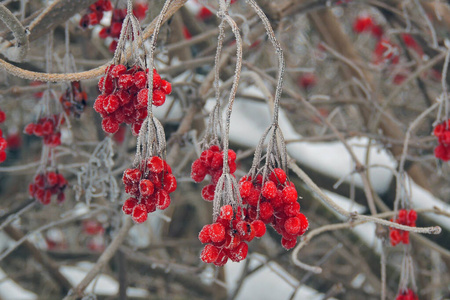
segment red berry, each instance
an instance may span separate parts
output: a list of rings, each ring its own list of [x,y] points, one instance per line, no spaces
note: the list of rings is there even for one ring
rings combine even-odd
[[[407,220],[409,224],[407,225],[414,223],[417,219],[417,212],[413,210],[411,210],[408,212],[407,219]]]
[[[212,184],[203,187],[201,194],[203,199],[207,201],[212,201],[214,200],[215,190],[216,186]]]
[[[296,190],[295,187],[290,186],[286,186],[283,190],[282,192],[282,196],[284,203],[289,204],[297,201],[298,195]]]
[[[300,213],[297,216],[297,217],[300,221],[301,226],[298,235],[303,235],[305,233],[309,226],[309,224],[308,220],[304,214]]]
[[[206,167],[200,159],[198,159],[194,161],[191,168],[191,177],[195,182],[199,182],[203,181],[207,173],[207,169]]]
[[[223,250],[219,252],[219,256],[218,257],[214,263],[214,265],[219,266],[224,266],[228,260],[228,257],[225,251]]]
[[[4,151],[7,147],[8,145],[6,139],[5,139],[2,137],[0,137],[0,151]]]
[[[177,187],[177,182],[175,176],[171,174],[166,174],[164,177],[164,190],[166,190],[169,194],[175,191]]]
[[[110,73],[113,78],[118,78],[127,71],[127,70],[126,66],[122,65],[116,65],[111,69],[111,73]]]
[[[283,237],[282,236],[281,242],[282,246],[287,250],[294,248],[297,242],[297,239],[287,239]]]
[[[231,205],[224,205],[226,206],[222,206],[220,210],[220,217],[223,221],[224,220],[230,221],[233,217],[233,209]]]
[[[287,215],[285,216],[292,217],[297,216],[300,210],[300,205],[298,202],[294,202],[290,204],[289,204],[284,207],[284,213]]]
[[[160,75],[157,73],[155,69],[154,68],[153,81],[153,89],[155,90],[160,88],[161,86],[162,81]]]
[[[212,242],[217,242],[215,243],[222,242],[225,238],[225,228],[222,224],[218,223],[212,223],[210,227],[210,235]]]
[[[171,93],[172,89],[171,85],[168,81],[164,80],[162,80],[161,83],[161,89],[166,95]]]
[[[126,89],[130,88],[133,84],[133,76],[128,74],[124,74],[120,76],[118,82],[120,88]]]
[[[147,220],[148,214],[146,208],[144,204],[138,204],[133,208],[132,215],[132,219],[137,223],[142,223]]]
[[[244,198],[245,198],[249,197],[253,188],[253,185],[251,181],[245,181],[240,183],[240,189],[239,187],[241,197]]]
[[[139,182],[141,178],[142,174],[140,170],[138,169],[126,169],[124,172],[123,176],[123,180],[124,184],[126,184],[130,182],[135,183]]]
[[[254,227],[255,236],[259,238],[263,236],[264,235],[266,231],[266,227],[264,223],[260,220],[256,220],[252,222],[253,229]]]
[[[260,204],[260,215],[261,219],[266,220],[270,218],[274,214],[274,210],[271,204],[267,202],[264,202]]]
[[[277,195],[277,189],[276,184],[272,181],[267,181],[262,189],[262,196],[266,198],[267,199],[271,199],[276,197]]]
[[[205,262],[206,263],[211,263],[215,262],[219,255],[219,250],[216,246],[209,244],[207,245],[206,245],[201,253],[201,257],[200,255],[201,260]]]
[[[199,239],[201,243],[210,243],[211,241],[211,225],[205,225],[201,230],[198,236]]]
[[[147,83],[147,76],[145,72],[141,71],[140,71],[135,74],[134,75],[134,82],[135,86],[139,89],[143,89],[146,87]]]
[[[105,117],[102,121],[102,127],[105,132],[110,133],[116,133],[119,129],[119,124],[116,120],[111,117]]]
[[[292,217],[287,219],[284,225],[286,232],[292,235],[295,235],[300,231],[301,227],[301,222],[299,218],[296,217]]]
[[[34,132],[35,124],[33,123],[28,124],[25,128],[24,131],[24,132],[29,135],[32,135]]]
[[[6,120],[6,116],[5,112],[0,110],[0,123],[2,123]]]
[[[248,247],[247,243],[243,242],[242,242],[234,249],[229,251],[229,257],[232,261],[237,262],[244,260],[247,256],[248,252]]]
[[[283,170],[279,168],[275,168],[271,173],[269,176],[269,180],[270,180],[277,184],[283,184],[285,183],[287,178],[286,174]]]
[[[392,246],[396,246],[401,240],[401,238],[399,230],[395,229],[391,229],[390,234],[390,241]]]
[[[142,196],[144,197],[148,197],[153,194],[154,190],[154,188],[153,184],[150,180],[146,179],[142,179],[139,184],[139,190]]]
[[[165,97],[166,97],[163,91],[159,90],[154,90],[153,93],[153,105],[157,106],[161,106],[162,105],[165,103]]]
[[[150,172],[156,173],[160,173],[163,171],[164,167],[164,162],[161,158],[157,156],[153,156],[147,160],[147,167]]]
[[[6,160],[6,156],[7,156],[5,151],[3,150],[1,150],[0,153],[0,163],[4,162]]]
[[[124,203],[122,207],[123,212],[128,215],[132,213],[134,208],[138,203],[138,200],[134,198],[128,198]]]
[[[158,190],[155,194],[157,208],[161,210],[165,210],[170,205],[171,201],[169,194],[164,190]]]
[[[58,174],[54,172],[49,172],[47,175],[47,181],[50,186],[54,186],[58,184],[59,178]]]
[[[147,107],[148,103],[148,89],[141,89],[137,95],[137,99],[139,107]]]
[[[110,95],[106,97],[103,103],[104,105],[104,110],[108,113],[112,113],[118,109],[120,105],[120,103],[119,98],[115,95]]]

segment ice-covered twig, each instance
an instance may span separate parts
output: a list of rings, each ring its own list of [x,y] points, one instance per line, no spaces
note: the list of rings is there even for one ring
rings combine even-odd
[[[16,44],[14,48],[8,48],[5,54],[7,58],[13,61],[17,62],[21,62],[26,56],[28,52],[29,46],[28,35],[26,29],[22,25],[20,21],[11,13],[11,11],[2,4],[0,4],[0,18],[3,22],[12,32],[15,38]]]

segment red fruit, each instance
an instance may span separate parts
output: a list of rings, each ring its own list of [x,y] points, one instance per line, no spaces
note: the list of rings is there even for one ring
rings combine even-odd
[[[315,86],[317,84],[317,80],[316,76],[312,73],[305,73],[299,77],[299,84],[304,90],[308,90]]]
[[[0,110],[0,123],[2,123],[6,120],[6,116],[5,112]]]
[[[102,28],[99,33],[99,37],[102,39],[106,39],[109,35],[110,34],[109,29],[110,28],[105,28],[107,27],[103,28]]]
[[[294,248],[297,242],[297,239],[287,239],[283,237],[282,236],[281,242],[282,246],[287,250]]]
[[[141,71],[140,71],[135,74],[134,75],[134,82],[135,86],[139,89],[143,89],[146,87],[147,83],[147,76],[145,72]]]
[[[241,197],[244,198],[245,198],[249,197],[253,188],[253,185],[251,181],[245,181],[240,183],[240,187],[239,188]]]
[[[153,156],[147,160],[147,167],[150,172],[156,173],[160,173],[163,171],[164,167],[164,162],[161,158],[157,156]]]
[[[298,202],[294,202],[290,204],[289,204],[284,207],[284,213],[287,215],[285,216],[292,217],[297,216],[300,210],[300,205]]]
[[[401,236],[399,230],[395,229],[391,229],[390,234],[390,241],[392,246],[396,246],[401,240]]]
[[[400,209],[398,213],[397,223],[404,224],[406,224],[407,212],[405,209]]]
[[[296,217],[292,217],[287,219],[284,225],[286,232],[292,235],[295,235],[300,231],[301,227],[301,222],[299,218]]]
[[[49,172],[47,175],[47,181],[50,186],[53,186],[58,184],[59,178],[57,173],[53,172]]]
[[[84,29],[88,27],[90,22],[89,16],[88,15],[84,15],[80,20],[79,25],[81,27]]]
[[[126,169],[124,172],[123,176],[123,180],[124,184],[130,183],[135,183],[140,182],[140,181],[142,174],[140,170],[138,169]]]
[[[241,240],[239,235],[233,234],[233,233],[230,229],[226,235],[225,246],[225,248],[230,250],[233,249],[234,249],[240,244]]]
[[[96,99],[96,100],[93,107],[95,111],[101,114],[102,114],[106,113],[105,109],[106,97],[103,95],[99,95]]]
[[[228,257],[225,251],[223,251],[223,250],[219,252],[219,255],[214,263],[214,265],[219,266],[224,266],[228,260]]]
[[[133,76],[129,74],[124,74],[120,76],[118,82],[120,88],[126,89],[130,88],[133,84]]]
[[[270,218],[274,214],[274,210],[271,204],[267,202],[264,202],[260,204],[260,215],[261,219],[266,220]]]
[[[207,173],[207,169],[206,167],[200,159],[198,159],[194,161],[191,168],[191,177],[196,183],[203,181]]]
[[[211,18],[213,15],[211,11],[205,7],[203,6],[198,13],[197,16],[199,19],[204,20]]]
[[[177,182],[175,176],[171,174],[166,174],[164,177],[164,190],[166,190],[169,194],[175,191],[177,187]]]
[[[150,180],[146,179],[142,179],[139,184],[139,190],[140,192],[142,197],[148,197],[153,194],[154,190],[154,188],[153,184]]]
[[[259,238],[260,238],[264,235],[266,231],[266,227],[264,223],[260,220],[256,220],[252,222],[252,225],[254,229],[255,236]]]
[[[2,137],[0,137],[0,151],[4,151],[7,147],[8,145],[6,140]]]
[[[225,237],[225,228],[222,224],[218,223],[212,223],[210,227],[210,235],[212,242],[218,243],[224,241]]]
[[[408,225],[414,223],[417,219],[417,212],[413,210],[410,210],[408,213],[407,217]]]
[[[116,133],[119,129],[119,124],[116,120],[111,117],[105,117],[102,121],[102,127],[105,132],[110,133]]]
[[[104,11],[108,11],[112,10],[112,5],[110,0],[104,0],[102,4],[102,10]]]
[[[308,220],[304,214],[300,213],[297,216],[297,217],[300,221],[301,226],[298,235],[303,235],[305,233],[309,226],[309,224]]]
[[[201,230],[198,236],[199,239],[201,243],[205,244],[206,243],[210,243],[211,241],[211,225],[205,225]]]
[[[211,166],[212,160],[214,156],[214,152],[210,150],[206,150],[202,152],[200,156],[200,160],[202,161],[206,168],[209,168]]]
[[[29,135],[32,135],[34,132],[35,124],[33,123],[31,123],[27,125],[26,126],[24,129],[24,132]]]
[[[237,262],[244,260],[247,256],[248,252],[248,247],[247,243],[243,242],[241,242],[236,248],[229,251],[229,257],[232,261]]]
[[[148,214],[146,208],[144,204],[138,204],[133,208],[132,215],[132,219],[137,223],[142,223],[147,220]]]
[[[203,262],[208,263],[212,263],[216,261],[219,255],[219,250],[216,246],[209,244],[207,245],[206,245],[201,253],[200,257]]]
[[[118,109],[120,105],[120,103],[119,98],[115,95],[110,95],[106,97],[103,103],[104,105],[104,111],[106,111],[108,113],[112,113]]]
[[[43,128],[41,124],[36,124],[33,131],[33,134],[40,137],[41,136],[43,136]]]
[[[130,197],[132,198],[128,198],[124,203],[122,209],[124,213],[128,215],[132,213],[134,208],[138,203],[138,200],[134,198]]]
[[[287,178],[286,174],[283,170],[279,168],[275,168],[271,173],[269,176],[269,180],[270,180],[277,184],[283,184],[285,183]]]
[[[52,194],[50,190],[45,190],[44,195],[43,197],[39,199],[42,204],[45,205],[46,205],[50,204],[51,200],[51,198]]]
[[[407,231],[401,231],[402,241],[403,244],[409,244],[409,232]]]
[[[147,213],[151,213],[155,211],[157,207],[156,206],[156,201],[154,197],[155,196],[152,196],[148,198],[143,198],[142,201],[145,205],[147,210]]]
[[[6,160],[6,156],[7,156],[5,151],[3,150],[1,150],[0,153],[0,163],[4,162]]]
[[[153,79],[153,89],[155,90],[160,88],[161,86],[162,80],[160,76],[156,71],[154,68],[153,72],[154,70]]]
[[[374,25],[373,21],[371,17],[358,17],[355,21],[353,25],[353,30],[357,33],[361,33],[366,31],[370,31]]]
[[[110,75],[114,78],[118,78],[127,71],[127,70],[126,66],[122,65],[115,65],[111,70],[111,71]]]
[[[165,210],[170,205],[171,201],[169,194],[164,190],[158,190],[155,194],[157,208],[161,210]]]
[[[137,95],[138,106],[141,107],[147,107],[148,103],[148,89],[141,89]]]
[[[214,199],[215,190],[216,186],[212,184],[206,185],[208,186],[203,187],[201,194],[203,199],[207,201],[213,201]]]
[[[224,205],[226,206],[222,206],[220,210],[220,216],[219,214],[220,219],[230,221],[233,217],[233,209],[231,205]]]
[[[157,106],[161,106],[162,105],[165,103],[165,97],[166,97],[163,91],[159,90],[154,90],[153,93],[153,105]]]
[[[163,80],[161,82],[161,89],[166,95],[171,93],[172,89],[171,83],[167,82],[169,81]]]
[[[298,195],[296,190],[295,187],[289,186],[287,186],[283,189],[282,194],[282,198],[284,202],[284,203],[289,204],[297,201]]]
[[[211,162],[211,168],[214,170],[222,169],[223,165],[223,153],[221,152],[215,152],[213,155]]]
[[[271,199],[276,197],[277,195],[277,189],[276,184],[272,181],[267,181],[262,189],[262,196],[266,198],[267,199]]]

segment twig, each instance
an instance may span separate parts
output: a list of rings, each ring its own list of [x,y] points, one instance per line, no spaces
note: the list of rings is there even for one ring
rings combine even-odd
[[[6,8],[3,4],[0,4],[0,18],[5,24],[12,32],[16,40],[16,44],[14,48],[8,48],[5,54],[6,54],[7,58],[13,61],[20,62],[26,57],[28,51],[29,45],[28,37],[27,33],[25,29],[17,18],[12,14],[10,10]]]

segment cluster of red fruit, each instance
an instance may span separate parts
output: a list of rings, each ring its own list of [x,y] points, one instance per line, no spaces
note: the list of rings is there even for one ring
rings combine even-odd
[[[87,93],[81,89],[81,85],[79,81],[75,81],[71,83],[71,87],[68,87],[65,92],[61,95],[59,100],[63,108],[67,115],[73,114],[78,119],[83,112],[87,102]]]
[[[191,177],[196,183],[203,181],[207,174],[211,176],[210,184],[206,185],[202,190],[202,196],[204,200],[208,201],[212,201],[214,198],[216,185],[223,172],[223,161],[224,155],[223,150],[220,150],[219,146],[213,145],[208,149],[203,151],[199,159],[195,160],[192,165],[191,172]],[[233,174],[236,170],[236,153],[232,150],[228,150],[228,162],[230,170],[230,174]]]
[[[266,230],[265,224],[259,220],[255,220],[251,222],[245,221],[240,208],[237,211],[235,216],[231,205],[226,205],[221,207],[219,216],[215,223],[206,225],[202,229],[199,234],[199,238],[200,242],[206,244],[201,253],[201,259],[206,263],[213,263],[217,266],[224,266],[229,259],[235,262],[241,261],[247,257],[248,249],[248,244],[245,242],[250,242],[256,237],[260,238],[265,234]]]
[[[65,200],[65,196],[64,191],[68,183],[62,174],[55,172],[44,172],[46,173],[41,173],[35,176],[34,182],[29,185],[29,195],[37,200],[41,203],[45,205],[49,204],[53,195],[57,195],[57,202],[60,203]]]
[[[165,209],[170,205],[171,201],[169,194],[175,191],[177,187],[177,182],[175,177],[172,173],[171,168],[166,161],[157,156],[154,156],[141,163],[142,168],[126,169],[123,175],[123,182],[125,186],[125,191],[132,196],[125,201],[122,208],[125,214],[131,214],[133,220],[137,223],[141,223],[145,221],[149,213],[154,212],[157,208],[161,210]]]
[[[33,135],[44,138],[44,144],[53,147],[59,146],[61,143],[61,133],[59,130],[59,126],[64,123],[64,118],[60,115],[56,114],[52,116],[40,118],[37,123],[30,123],[25,127],[24,132],[29,135]]]
[[[6,151],[5,151],[8,144],[6,140],[3,136],[3,133],[1,129],[0,130],[0,163],[4,162],[6,159]],[[6,119],[6,115],[4,111],[0,110],[0,123],[3,123]]]
[[[409,289],[408,290],[404,290],[397,295],[396,300],[419,300],[418,296],[417,296],[413,290]]]
[[[112,4],[110,0],[99,0],[93,4],[89,6],[89,11],[81,18],[79,23],[80,27],[85,28],[89,26],[97,25],[102,20],[104,12],[112,10]]]
[[[297,242],[297,237],[303,235],[308,228],[309,224],[305,215],[300,212],[300,205],[298,202],[298,196],[297,191],[293,183],[288,181],[286,174],[281,168],[275,168],[270,174],[268,179],[262,186],[262,176],[258,175],[253,183],[251,177],[244,177],[239,181],[240,186],[239,188],[243,203],[248,205],[246,215],[250,221],[261,219],[265,224],[269,224],[282,236],[281,243],[284,248],[288,250],[294,247]],[[259,217],[257,209],[259,203]]]
[[[416,211],[412,210],[406,211],[408,210],[402,209],[400,211],[399,209],[398,217],[394,220],[390,220],[399,224],[414,227],[416,226],[417,215]],[[400,243],[407,244],[409,244],[409,233],[410,232],[401,230],[394,228],[390,228],[390,241],[392,246],[395,246]]]
[[[121,123],[131,124],[132,131],[134,135],[138,135],[139,131],[144,120],[147,116],[148,91],[147,86],[147,72],[141,68],[136,66],[129,68],[123,65],[112,65],[106,69],[106,75],[99,80],[98,86],[102,94],[98,96],[94,104],[94,109],[103,117],[102,124],[103,130],[108,133],[114,133],[118,131]],[[154,68],[153,81],[153,105],[158,106],[164,104],[166,95],[171,93],[171,84],[165,80],[162,80]]]
[[[439,143],[437,147],[434,149],[434,153],[436,157],[444,161],[449,161],[450,159],[450,119],[448,120],[443,122],[437,125],[434,129],[434,134],[438,139]]]

